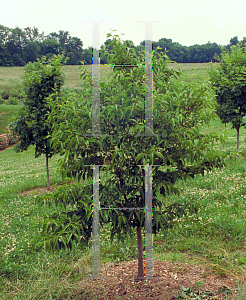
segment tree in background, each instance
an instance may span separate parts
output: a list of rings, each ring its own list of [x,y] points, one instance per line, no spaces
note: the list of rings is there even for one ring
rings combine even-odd
[[[240,128],[246,125],[244,118],[246,114],[246,50],[245,45],[239,44],[232,46],[230,50],[223,48],[222,53],[222,57],[218,59],[220,63],[219,66],[215,66],[211,65],[211,68],[209,72],[211,81],[216,93],[216,97],[218,105],[217,113],[221,121],[225,124],[231,122],[232,124],[232,129],[237,129],[237,154],[239,150],[239,134]]]
[[[239,42],[238,37],[236,36],[230,39],[230,46],[237,45]]]
[[[71,37],[68,31],[66,31],[60,30],[58,33],[54,32],[50,33],[46,38],[43,42],[47,45],[46,39],[49,41],[49,46],[52,45],[53,49],[52,51],[52,47],[49,51],[47,51],[47,47],[44,47],[46,53],[50,53],[49,55],[51,56],[51,54],[56,54],[64,52],[65,54],[68,58],[67,64],[71,65],[75,65],[75,64],[79,65],[82,58],[83,48],[82,50],[83,44],[83,43],[79,38],[75,37]]]
[[[59,187],[51,194],[40,196],[39,202],[60,205],[64,212],[46,218],[41,226],[42,234],[37,245],[50,249],[71,248],[76,245],[87,245],[92,233],[93,208],[92,201],[92,170],[85,165],[107,165],[106,171],[100,179],[100,207],[122,209],[100,210],[100,227],[110,223],[112,240],[116,235],[122,243],[127,235],[137,234],[138,248],[138,278],[144,278],[142,232],[146,212],[142,209],[145,205],[145,185],[144,170],[140,165],[153,165],[152,173],[153,201],[153,233],[166,230],[174,224],[174,219],[184,215],[187,210],[191,212],[197,208],[196,204],[176,202],[165,207],[165,196],[179,191],[175,184],[180,179],[192,178],[197,174],[204,174],[204,170],[210,170],[214,167],[224,166],[223,157],[210,143],[218,139],[215,134],[200,134],[199,128],[213,117],[215,101],[213,91],[208,83],[182,81],[180,71],[167,69],[168,57],[155,54],[153,58],[153,73],[155,86],[153,98],[153,135],[145,135],[145,68],[120,68],[110,73],[106,79],[100,82],[100,127],[101,133],[97,136],[92,136],[92,74],[81,66],[81,76],[84,86],[83,97],[79,99],[76,94],[50,101],[51,112],[49,117],[52,124],[52,145],[65,157],[61,164],[61,173],[64,177],[69,177],[76,183]],[[127,47],[118,36],[113,36],[112,49],[108,54],[109,63],[116,64],[144,64],[144,56],[140,60],[133,51],[127,53]]]
[[[22,66],[31,61],[32,62],[44,55],[49,59],[55,54],[56,55],[64,51],[66,56],[69,57],[68,64],[73,65],[80,65],[81,60],[84,60],[86,64],[91,64],[91,46],[83,50],[83,43],[79,38],[70,36],[69,31],[60,30],[58,32],[52,32],[46,36],[35,27],[27,27],[23,29],[18,27],[11,29],[0,24],[0,66],[10,66],[15,65]],[[203,63],[212,61],[216,61],[214,54],[221,55],[221,47],[216,43],[210,43],[199,45],[185,46],[166,38],[160,38],[157,42],[153,41],[153,50],[157,49],[158,54],[166,49],[170,60],[180,63]],[[100,59],[101,64],[107,64],[108,62],[107,56],[104,56],[105,50],[110,51],[112,47],[107,45],[112,42],[108,38],[100,48]],[[136,46],[130,41],[125,41],[128,45],[128,47],[134,49],[139,58],[143,49],[144,51],[145,40]],[[237,35],[231,39],[226,47],[229,50],[231,46],[236,45],[239,41]],[[246,39],[244,37],[241,43],[245,43]]]
[[[61,71],[61,67],[64,60],[64,55],[58,55],[47,61],[45,57],[33,63],[28,63],[24,68],[24,85],[23,83],[24,90],[23,107],[14,121],[9,124],[9,127],[13,133],[19,136],[20,143],[16,145],[15,149],[18,153],[27,150],[30,145],[35,145],[35,157],[45,154],[46,158],[47,180],[47,188],[50,189],[48,159],[52,157],[55,152],[54,148],[50,144],[50,138],[45,138],[53,132],[51,131],[52,124],[46,121],[50,111],[47,105],[47,99],[51,94],[55,93],[57,97],[60,97],[60,91],[64,81],[64,77]]]
[[[58,55],[59,53],[59,46],[60,48],[59,41],[58,43],[55,39],[47,38],[40,44],[40,53],[48,59],[52,58],[53,55]]]
[[[87,49],[84,49],[82,55],[82,60],[85,65],[90,65],[92,64],[93,48],[94,47],[87,47]]]
[[[48,59],[55,55],[65,52],[65,56],[69,57],[68,64],[75,64],[79,65],[82,59],[83,45],[82,41],[76,37],[71,37],[68,31],[63,31],[61,30],[57,33],[53,32],[46,36],[35,27],[27,27],[23,29],[17,27],[13,29],[0,25],[0,66],[24,66],[26,63],[35,61],[45,55]]]

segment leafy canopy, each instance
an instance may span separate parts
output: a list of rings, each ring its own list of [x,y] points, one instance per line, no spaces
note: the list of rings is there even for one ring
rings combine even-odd
[[[246,95],[246,49],[244,44],[239,43],[231,47],[230,52],[227,48],[222,48],[222,55],[220,61],[219,67],[213,67],[211,64],[210,74],[211,80],[216,93],[216,98],[218,105],[217,110],[217,114],[222,122],[223,124],[232,123],[232,129],[237,129],[237,154],[239,150],[239,132],[240,128],[246,125],[244,118],[246,115],[246,103],[245,99]]]
[[[47,105],[47,97],[48,97],[55,92],[57,97],[60,97],[60,91],[64,82],[64,78],[61,72],[61,67],[64,60],[64,55],[58,55],[47,61],[45,57],[43,57],[36,62],[28,63],[24,68],[24,84],[23,82],[24,92],[23,107],[20,111],[17,117],[9,126],[15,134],[19,136],[20,143],[15,148],[17,152],[27,150],[30,145],[35,145],[35,158],[43,154],[47,154],[49,158],[54,154],[54,150],[50,144],[50,139],[45,137],[51,133],[51,124],[47,122],[47,117],[51,109]]]
[[[200,134],[200,127],[208,123],[214,117],[215,101],[214,93],[209,83],[184,81],[180,70],[172,70],[167,68],[168,56],[154,52],[153,59],[153,135],[145,136],[145,83],[144,56],[137,57],[133,49],[129,49],[118,36],[114,36],[111,43],[112,49],[107,55],[111,64],[138,64],[138,67],[129,67],[115,68],[106,79],[100,82],[100,132],[98,136],[92,134],[92,75],[82,66],[80,67],[83,86],[83,98],[71,93],[62,99],[56,98],[51,100],[49,120],[54,120],[52,130],[52,146],[63,155],[60,166],[60,171],[64,178],[71,178],[75,183],[57,188],[54,192],[39,198],[40,203],[62,205],[63,213],[46,217],[42,229],[42,236],[39,244],[49,248],[71,248],[74,241],[83,245],[87,244],[92,232],[92,182],[93,170],[85,165],[108,165],[100,168],[100,208],[136,208],[132,210],[100,210],[100,225],[111,223],[111,239],[117,234],[118,240],[123,241],[126,234],[132,234],[134,227],[144,227],[145,210],[139,209],[145,206],[144,190],[145,192],[144,170],[140,165],[152,164],[153,212],[153,233],[155,234],[160,230],[164,231],[171,226],[176,218],[184,214],[188,210],[193,211],[198,209],[197,204],[176,202],[170,205],[165,204],[165,196],[179,191],[175,185],[178,180],[191,178],[215,167],[223,167],[224,157],[210,145],[220,138],[214,134]]]
[[[232,122],[232,129],[238,129],[242,126],[246,125],[243,119],[246,113],[246,100],[245,102],[246,94],[246,50],[245,45],[239,44],[232,46],[230,50],[222,47],[222,52],[221,59],[217,58],[220,61],[219,66],[215,66],[211,65],[210,76],[211,81],[216,92],[216,98],[218,105],[217,109],[217,113],[223,123],[227,123]]]

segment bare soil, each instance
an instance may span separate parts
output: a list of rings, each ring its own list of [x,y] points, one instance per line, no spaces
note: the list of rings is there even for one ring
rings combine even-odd
[[[155,260],[153,268],[153,279],[141,280],[137,280],[137,260],[133,261],[125,261],[117,264],[107,263],[101,267],[99,279],[93,279],[88,277],[80,282],[77,294],[81,296],[81,299],[159,299],[172,300],[177,299],[175,296],[180,294],[181,287],[190,288],[194,291],[199,290],[208,296],[200,298],[191,298],[194,299],[229,299],[228,294],[237,293],[236,275],[231,274],[227,274],[223,277],[219,276],[218,272],[210,266],[194,265],[189,265],[183,262],[172,262]],[[199,282],[203,282],[200,286],[195,285]],[[187,297],[178,299],[191,299]]]
[[[37,187],[31,190],[25,191],[19,194],[19,195],[23,196],[27,196],[31,194],[43,194],[48,191],[47,187],[43,187],[37,188]],[[53,191],[58,185],[56,186],[51,186],[49,191]]]
[[[18,194],[22,196],[27,196],[31,194],[35,195],[36,194],[43,194],[47,192],[48,191],[47,187],[36,187],[31,190],[25,191]],[[49,192],[53,191],[57,187],[61,185],[63,185],[67,183],[65,182],[66,183],[61,183],[57,185],[51,186],[50,185],[50,189]]]

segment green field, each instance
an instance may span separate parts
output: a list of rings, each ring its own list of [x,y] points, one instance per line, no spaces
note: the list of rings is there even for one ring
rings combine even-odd
[[[84,250],[78,248],[69,253],[64,251],[52,253],[41,250],[37,252],[32,249],[32,239],[38,235],[38,228],[35,222],[42,219],[45,213],[59,212],[59,208],[43,206],[39,207],[35,202],[36,194],[23,195],[23,192],[46,186],[45,156],[34,159],[34,147],[30,147],[25,153],[15,153],[12,148],[0,152],[0,299],[14,299],[18,300],[31,299],[132,299],[128,298],[96,298],[98,284],[92,281],[86,291],[82,287],[84,277],[88,275],[91,270],[92,261],[91,246]],[[226,167],[221,170],[216,170],[204,176],[196,176],[194,180],[178,183],[182,191],[180,198],[176,196],[166,198],[166,202],[187,200],[198,201],[202,208],[197,215],[189,215],[177,221],[175,226],[168,232],[166,238],[161,234],[154,236],[153,248],[155,268],[155,260],[191,265],[202,266],[205,271],[203,275],[204,281],[215,275],[222,279],[231,278],[235,286],[244,282],[246,278],[246,135],[246,129],[241,129],[240,134],[240,147],[239,151],[243,159],[228,159]],[[102,269],[105,263],[137,260],[137,245],[135,239],[128,239],[125,245],[118,244],[115,239],[112,246],[109,241],[108,227],[101,232],[101,257]],[[0,68],[0,94],[6,84],[11,84],[10,79],[19,80],[22,73],[22,68]],[[64,66],[64,72],[67,77],[65,86],[69,88],[78,89],[80,85],[78,66]],[[11,117],[21,106],[0,104],[0,135],[3,131],[6,124]],[[236,130],[231,130],[228,124],[225,134],[229,140],[224,144],[214,145],[227,153],[236,152]],[[52,186],[62,183],[61,177],[57,172],[60,156],[56,155],[50,159],[50,180]],[[195,74],[206,78],[206,70],[210,64],[181,64],[180,68],[188,74],[196,68]],[[220,133],[224,132],[224,125],[217,119],[202,131]],[[238,298],[246,299],[246,291]],[[147,294],[142,294],[142,299],[147,299]]]
[[[12,91],[16,89],[18,83],[22,83],[23,81],[24,70],[23,67],[0,67],[0,96],[4,90],[8,90]],[[66,65],[62,67],[63,74],[64,73],[66,78],[64,86],[66,88],[76,89],[80,89],[81,87],[80,73],[79,66]],[[105,77],[107,72],[110,71],[111,67],[101,67],[100,74],[101,78]],[[92,67],[91,65],[86,65],[85,67],[89,70],[91,71]]]
[[[18,84],[23,82],[23,78],[24,72],[23,67],[0,67],[0,96],[4,90],[8,90],[12,91],[16,89]],[[69,88],[76,89],[80,89],[81,87],[80,73],[79,66],[75,65],[76,66],[66,65],[61,68],[64,73],[66,78],[65,82],[64,87]],[[185,74],[190,75],[193,73],[194,69],[196,70],[195,73],[196,75],[201,76],[205,78],[207,74],[206,70],[210,68],[210,63],[202,63],[198,64],[189,63],[185,64],[169,64],[169,68],[175,68],[180,67]],[[100,71],[100,77],[105,78],[108,71],[110,71],[111,67],[101,66]],[[91,65],[85,65],[86,68],[91,71],[92,67]]]
[[[19,84],[22,84],[24,72],[23,67],[0,67],[0,98],[5,95],[9,95],[11,97],[17,97],[22,90]],[[82,90],[82,83],[81,83],[79,66],[64,65],[62,68],[65,78],[64,88],[67,88],[75,90]],[[183,64],[176,64],[171,63],[168,67],[176,69],[178,67],[187,75],[195,74],[195,77],[200,76],[205,80],[207,76],[207,71],[210,67],[210,63],[205,63],[195,64],[191,63]],[[0,105],[0,135],[4,132],[7,125],[11,119],[11,111],[18,111],[21,106],[6,106]],[[103,66],[100,69],[100,75],[101,79],[105,78],[112,68]],[[92,71],[92,65],[86,65],[86,70]],[[5,104],[7,104],[9,100],[5,99]]]

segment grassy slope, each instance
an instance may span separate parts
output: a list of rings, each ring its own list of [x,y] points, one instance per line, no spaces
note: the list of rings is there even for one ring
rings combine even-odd
[[[32,238],[38,234],[36,225],[32,222],[44,217],[44,213],[54,212],[54,208],[44,207],[38,207],[35,203],[35,196],[19,196],[20,192],[39,186],[46,186],[45,157],[34,158],[34,148],[30,147],[27,152],[16,154],[12,148],[0,153],[0,265],[0,299],[75,299],[75,291],[72,283],[78,282],[91,268],[91,248],[84,250],[76,249],[69,253],[48,253],[44,251],[34,252],[30,245]],[[198,176],[192,181],[184,183],[180,182],[180,187],[184,189],[180,199],[195,199],[205,208],[196,216],[190,216],[181,220],[177,224],[168,234],[165,240],[161,233],[154,237],[154,259],[193,261],[214,265],[218,273],[223,276],[227,270],[239,276],[246,264],[245,238],[246,234],[245,214],[246,210],[246,191],[245,186],[246,160],[240,160],[228,162],[228,166],[222,170],[214,172],[203,177]],[[107,230],[103,230],[101,238],[101,262],[113,260],[129,260],[137,258],[137,248],[135,240],[128,240],[125,246],[118,245],[116,241],[111,245],[107,236]],[[62,180],[56,170],[58,163],[59,155],[55,155],[50,161],[51,184],[58,184]],[[227,133],[228,139],[227,145],[218,145],[224,150],[236,150],[236,135],[234,131],[228,129]],[[225,129],[219,120],[215,120],[205,131],[221,133]],[[240,151],[244,154],[245,130],[242,130]],[[172,201],[177,199],[173,196],[166,201]],[[15,107],[5,106],[5,110]]]

